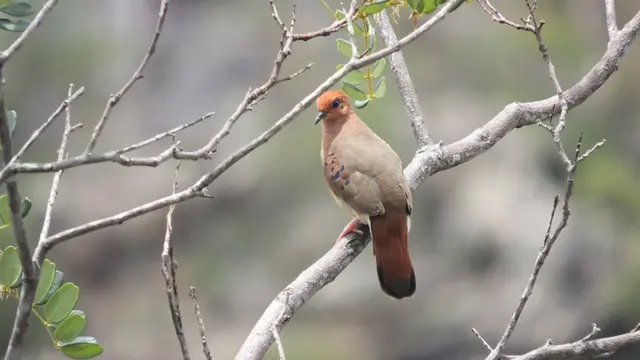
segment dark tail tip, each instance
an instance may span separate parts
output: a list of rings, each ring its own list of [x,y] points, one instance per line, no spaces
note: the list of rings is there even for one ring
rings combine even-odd
[[[415,292],[416,288],[416,284],[415,275],[413,269],[409,278],[401,277],[393,277],[384,275],[383,270],[381,266],[377,266],[377,273],[380,285],[383,292],[392,297],[396,299],[400,299],[412,296]]]

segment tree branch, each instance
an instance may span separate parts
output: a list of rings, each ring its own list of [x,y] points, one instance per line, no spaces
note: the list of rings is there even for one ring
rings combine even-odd
[[[173,232],[173,214],[175,210],[175,204],[170,206],[166,216],[166,230],[163,249],[161,257],[162,261],[161,271],[165,280],[167,297],[168,297],[169,308],[174,326],[177,339],[178,339],[184,360],[189,360],[190,357],[184,333],[177,286],[176,274],[178,265],[174,258],[172,242]],[[178,160],[175,171],[172,192],[175,195],[178,187],[178,178],[180,166],[180,162]]]
[[[615,0],[604,0],[605,4],[606,22],[609,40],[612,40],[617,34],[618,30],[615,5]]]
[[[151,57],[155,52],[166,17],[168,8],[169,0],[161,0],[161,3],[154,35],[148,48],[139,66],[130,78],[116,94],[110,96],[102,115],[95,128],[85,151],[88,154],[92,153],[108,119],[114,107],[118,104],[121,99],[136,82],[143,77],[142,73],[146,67]]]
[[[34,18],[29,25],[11,45],[4,51],[0,55],[0,66],[5,64],[23,45],[27,38],[29,38],[42,23],[47,15],[52,11],[54,7],[58,2],[58,0],[48,0],[43,6],[42,8]]]
[[[200,310],[200,308],[197,297],[196,288],[190,285],[189,290],[189,296],[192,301],[194,306],[194,310],[199,327],[199,331],[204,355],[207,360],[213,360],[213,356],[211,355],[211,351],[208,345],[206,335],[204,324]]]
[[[389,56],[390,67],[400,91],[401,97],[406,111],[415,137],[419,147],[434,144],[428,133],[425,119],[425,115],[420,105],[418,97],[407,67],[402,51],[398,51]],[[379,29],[385,46],[393,46],[398,40],[385,9],[380,13],[379,20]]]
[[[13,235],[19,251],[20,259],[23,271],[21,292],[13,328],[4,359],[7,360],[18,360],[21,354],[24,338],[28,325],[28,319],[31,312],[31,306],[36,291],[28,292],[27,289],[37,287],[37,282],[38,268],[32,263],[28,241],[22,218],[20,214],[21,197],[18,190],[18,186],[15,180],[11,179],[6,182],[7,195],[11,214],[11,227],[13,230]],[[12,141],[9,129],[6,108],[4,102],[4,94],[2,90],[4,79],[2,74],[3,66],[0,61],[0,144],[2,148],[2,161],[5,165],[10,162],[12,158]]]
[[[13,166],[24,154],[30,147],[54,121],[59,115],[69,107],[72,102],[84,93],[84,87],[82,87],[66,98],[60,105],[39,128],[35,130],[19,151],[13,156],[9,162],[8,161],[0,172],[0,182],[5,181]]]
[[[318,291],[331,282],[357,257],[370,241],[370,236],[365,225],[360,224],[365,235],[360,235],[354,232],[337,242],[329,252],[301,274],[291,283],[272,301],[254,327],[236,356],[236,360],[261,359],[275,339],[269,330],[274,326],[281,331],[292,315]],[[419,150],[403,172],[413,192],[423,181],[425,177],[461,164],[488,150],[513,129],[528,125],[535,124],[537,120],[555,115],[560,111],[559,99],[557,95],[546,99],[525,103],[512,103],[486,124],[462,139],[449,145],[432,145]],[[612,40],[608,49],[598,63],[577,83],[564,93],[568,109],[580,105],[599,88],[617,68],[618,63],[640,29],[640,12],[638,12]],[[286,308],[289,315],[280,320],[278,315]],[[286,297],[287,303],[282,302]]]

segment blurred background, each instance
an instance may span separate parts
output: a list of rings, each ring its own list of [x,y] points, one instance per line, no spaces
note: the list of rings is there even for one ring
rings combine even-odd
[[[470,331],[473,326],[493,345],[498,341],[525,287],[544,235],[554,195],[564,190],[564,171],[548,133],[533,125],[513,132],[487,152],[469,163],[431,177],[415,192],[411,248],[418,289],[413,298],[395,302],[380,291],[370,246],[332,283],[310,300],[281,333],[288,359],[383,359],[387,360],[484,359],[485,349]],[[316,112],[312,106],[264,146],[237,164],[209,188],[215,199],[198,199],[179,205],[174,218],[175,250],[185,329],[193,358],[202,358],[197,327],[187,292],[188,285],[197,286],[209,341],[216,359],[232,358],[267,305],[279,291],[330,248],[350,216],[333,201],[322,178],[319,128],[311,125]],[[551,339],[556,343],[578,340],[589,332],[594,321],[603,329],[602,336],[627,332],[640,321],[640,157],[640,43],[632,45],[613,77],[583,105],[569,113],[564,145],[571,150],[582,131],[586,148],[605,137],[608,143],[579,168],[570,224],[556,244],[506,351],[521,354]],[[235,109],[248,89],[263,84],[271,70],[280,35],[267,1],[182,0],[172,2],[156,55],[151,60],[144,75],[114,111],[96,151],[118,149],[216,110],[213,118],[177,136],[186,149],[196,149],[208,141]],[[73,121],[86,125],[71,136],[71,154],[82,152],[110,94],[118,91],[139,64],[154,31],[160,0],[62,1],[5,70],[7,105],[19,112],[15,142],[21,145],[64,99],[70,82],[87,90],[72,106]],[[555,94],[533,35],[495,24],[476,2],[468,3],[404,50],[433,139],[449,143],[467,135],[512,102],[542,99]],[[88,314],[87,335],[95,336],[106,348],[100,359],[177,359],[181,357],[168,308],[160,265],[166,211],[159,211],[62,244],[48,255],[82,291],[78,307]],[[174,162],[155,168],[127,168],[113,164],[92,165],[65,171],[53,217],[52,233],[124,211],[170,193]],[[180,180],[182,189],[267,128],[333,72],[342,59],[334,40],[343,33],[295,45],[283,69],[284,76],[314,61],[312,70],[270,91],[267,99],[241,118],[212,161],[183,162]],[[543,34],[564,89],[580,79],[604,53],[607,41],[603,1],[539,1],[540,15],[547,22]],[[358,112],[408,163],[417,147],[390,72],[387,95]],[[27,220],[29,239],[36,245],[53,174],[19,175],[21,193],[34,201],[34,210]],[[319,1],[297,1],[297,32],[315,31],[333,21]],[[42,326],[32,317],[24,359],[65,359],[51,345]],[[64,121],[59,119],[23,158],[28,161],[53,161]],[[0,351],[4,352],[15,316],[15,300],[0,301]],[[494,0],[494,4],[512,21],[526,14],[524,1]],[[617,1],[619,23],[624,25],[640,8],[640,0]],[[412,29],[406,10],[395,30],[401,37]],[[168,140],[138,151],[138,155],[153,155],[169,146]],[[286,23],[293,0],[275,1]],[[613,360],[638,359],[640,348],[614,355]],[[17,35],[1,32],[0,48],[9,45]],[[13,243],[9,230],[0,232],[0,246]],[[274,346],[266,358],[277,359]],[[341,3],[328,0],[334,10]]]

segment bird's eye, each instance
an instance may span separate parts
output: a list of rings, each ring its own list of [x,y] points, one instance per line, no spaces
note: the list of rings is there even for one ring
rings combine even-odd
[[[340,101],[341,100],[337,99],[333,101],[332,106],[334,108],[338,108],[340,105]]]

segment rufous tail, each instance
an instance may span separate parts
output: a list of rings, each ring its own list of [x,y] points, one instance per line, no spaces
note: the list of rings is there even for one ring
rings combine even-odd
[[[383,215],[370,217],[372,238],[374,255],[376,259],[378,279],[382,290],[388,295],[394,298],[400,299],[411,296],[415,293],[416,287],[415,274],[411,262],[408,245],[408,237],[407,216],[405,212],[397,211],[388,211]]]

